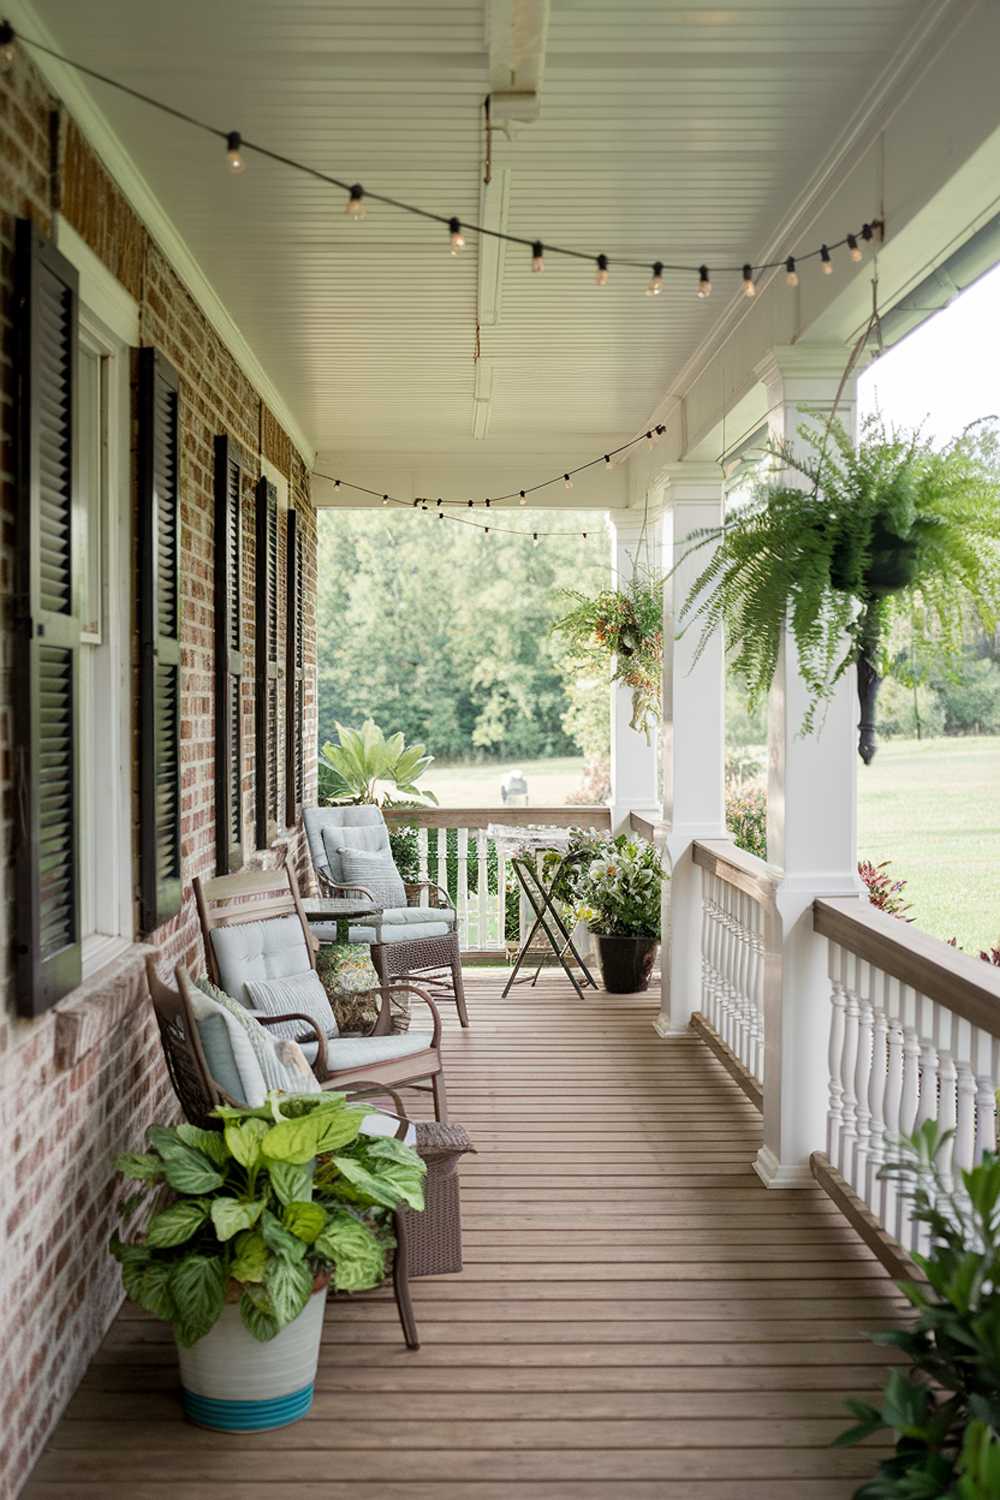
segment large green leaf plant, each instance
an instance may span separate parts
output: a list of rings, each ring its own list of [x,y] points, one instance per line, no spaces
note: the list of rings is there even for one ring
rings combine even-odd
[[[329,741],[322,746],[319,758],[320,791],[326,802],[347,801],[360,804],[387,805],[424,798],[436,804],[436,795],[415,784],[434,760],[422,744],[406,745],[403,734],[398,732],[387,737],[379,726],[369,719],[358,730],[336,723],[337,743]]]
[[[909,680],[934,662],[956,661],[974,618],[991,633],[1000,615],[1000,446],[994,425],[979,422],[939,449],[917,432],[892,429],[876,414],[863,421],[857,445],[837,421],[802,426],[803,448],[787,444],[769,447],[770,465],[748,499],[735,507],[723,528],[699,532],[686,556],[711,543],[720,543],[690,589],[680,615],[682,627],[700,626],[699,655],[715,631],[722,628],[734,670],[747,687],[752,707],[768,694],[786,625],[795,639],[800,671],[812,698],[802,729],[813,729],[816,711],[851,665],[857,663],[862,710],[862,758],[874,755],[874,698],[881,677],[891,670]],[[900,655],[892,647],[902,638],[908,649]]]
[[[887,1429],[895,1436],[895,1453],[880,1465],[878,1476],[857,1490],[855,1500],[996,1500],[1000,1495],[1000,1157],[988,1152],[975,1168],[952,1175],[946,1169],[954,1136],[928,1119],[903,1146],[903,1155],[881,1169],[880,1178],[895,1180],[912,1204],[913,1218],[929,1230],[930,1251],[913,1256],[926,1281],[898,1283],[917,1313],[915,1325],[874,1335],[875,1341],[902,1352],[910,1367],[892,1367],[880,1404],[848,1402],[857,1423],[836,1441],[848,1446]]]
[[[146,1151],[118,1157],[118,1171],[142,1185],[122,1206],[123,1222],[135,1221],[141,1209],[144,1228],[112,1238],[111,1251],[120,1264],[126,1295],[157,1317],[172,1324],[179,1344],[190,1347],[213,1327],[227,1302],[238,1302],[242,1322],[257,1340],[269,1340],[301,1313],[320,1278],[328,1275],[336,1291],[361,1291],[377,1286],[385,1276],[387,1254],[392,1248],[391,1211],[400,1205],[422,1210],[425,1166],[418,1154],[396,1139],[360,1135],[365,1109],[349,1105],[343,1094],[297,1097],[272,1094],[260,1109],[218,1107],[219,1130],[185,1124],[149,1127]]]

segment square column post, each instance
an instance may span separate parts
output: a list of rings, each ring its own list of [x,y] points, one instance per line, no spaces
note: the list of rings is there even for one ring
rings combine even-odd
[[[769,700],[768,861],[783,870],[776,895],[775,951],[768,955],[765,986],[764,1141],[754,1167],[767,1186],[775,1187],[813,1186],[808,1157],[825,1143],[829,1009],[826,946],[812,931],[811,905],[815,897],[853,895],[861,892],[857,875],[856,726],[858,716],[853,673],[847,673],[817,716],[816,732],[803,736],[800,726],[809,701],[792,635],[786,630]],[[803,424],[822,430],[831,413],[849,353],[842,345],[802,345],[773,348],[756,371],[767,387],[770,437],[806,449],[797,429]],[[856,427],[856,376],[845,382],[835,416],[853,438]],[[783,476],[791,484],[805,483],[792,471]]]
[[[658,820],[660,812],[657,776],[657,737],[654,730],[649,738],[629,726],[633,713],[631,691],[619,682],[612,685],[611,737],[611,815],[613,832],[629,831],[629,814],[634,811],[651,820]],[[647,531],[648,543],[641,542],[642,523],[633,512],[613,512],[609,514],[612,535],[612,565],[616,587],[625,587],[634,578],[637,567],[644,568],[648,554],[654,572],[661,567],[661,554],[658,528],[654,523]]]
[[[700,632],[695,622],[677,639],[678,618],[692,583],[711,559],[713,548],[706,545],[678,567],[664,590],[663,732],[662,736],[665,849],[671,880],[664,885],[661,1011],[653,1026],[660,1036],[686,1034],[692,1012],[700,1007],[702,899],[701,872],[692,859],[694,840],[726,838],[724,805],[725,697],[724,643],[717,633],[694,665]],[[688,549],[693,532],[721,525],[724,518],[723,480],[718,465],[692,462],[668,466],[662,476],[665,481],[665,571],[670,571]]]

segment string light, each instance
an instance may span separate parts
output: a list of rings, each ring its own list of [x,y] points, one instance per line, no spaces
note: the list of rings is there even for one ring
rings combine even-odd
[[[485,498],[484,504],[486,509],[489,509],[491,505],[491,501],[490,498]]]
[[[442,507],[443,503],[442,497],[436,500],[436,504],[438,508]]]
[[[832,274],[833,268],[830,252],[827,244],[822,244],[820,252],[821,264],[822,272],[827,275]]]
[[[608,453],[603,455],[605,465],[610,467],[611,463],[611,457]]]
[[[474,504],[475,504],[474,500],[470,499],[467,502],[467,507],[470,509],[474,508]]]
[[[334,489],[341,489],[341,482],[339,478],[334,481]]]
[[[850,233],[846,236],[846,241],[851,261],[855,263],[860,263],[863,258],[863,253],[854,234]]]
[[[799,276],[796,267],[795,257],[789,256],[786,261],[786,282],[788,286],[793,288],[799,286]]]
[[[564,488],[568,491],[573,488],[573,481],[571,476],[568,472],[564,474]]]
[[[227,132],[227,158],[230,170],[235,174],[240,174],[244,172],[246,167],[246,160],[242,152],[242,138],[238,131]]]
[[[21,40],[24,45],[145,105],[227,143],[227,156],[233,132],[226,132],[200,118],[126,84],[29,37],[19,38],[7,21],[0,22],[0,72],[10,67],[14,59],[16,40]],[[279,165],[349,194],[344,211],[355,220],[366,218],[368,199],[420,218],[452,228],[452,217],[378,192],[365,193],[365,189],[259,143],[240,141],[238,153],[242,161],[251,151]],[[543,270],[543,240],[531,239],[497,228],[473,224],[458,228],[463,242],[468,231],[500,241],[531,248],[533,271]],[[593,256],[582,249],[548,244],[547,252],[576,260],[596,260],[598,285],[607,285],[607,255]],[[712,284],[707,267],[663,262],[666,272],[699,272],[698,294],[703,300],[711,294]],[[799,255],[799,262],[819,256],[824,273],[830,273],[829,252],[846,245],[853,256],[853,248],[846,235],[842,240]],[[862,225],[861,238],[867,242],[884,230],[884,221],[877,219]],[[648,271],[649,262],[618,257],[615,264]],[[781,268],[785,256],[778,260],[760,265],[757,272]],[[734,265],[720,268],[726,272],[736,272],[741,268]]]
[[[381,502],[383,506],[388,506],[390,498],[388,494],[383,494]]]
[[[663,288],[663,263],[660,261],[655,261],[652,267],[652,275],[646,289],[647,296],[655,296],[659,295]]]
[[[539,543],[539,535],[536,531],[532,533],[533,544],[537,547]]]
[[[490,527],[486,525],[483,529],[484,540],[489,537],[490,533]]]
[[[453,217],[449,220],[450,242],[451,254],[454,256],[458,255],[465,247],[465,240],[462,233],[461,224],[457,217]]]
[[[519,490],[519,503],[521,506],[525,506],[527,502],[526,499],[526,492],[523,490]]]
[[[756,294],[756,288],[753,276],[753,267],[747,262],[742,268],[743,288],[744,295],[748,298],[753,298]]]

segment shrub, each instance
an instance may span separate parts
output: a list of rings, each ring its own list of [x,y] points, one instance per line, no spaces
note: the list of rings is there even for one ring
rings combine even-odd
[[[945,708],[938,693],[926,684],[921,684],[915,689],[889,676],[882,684],[877,703],[877,731],[885,737],[928,738],[940,736],[945,732],[946,720]]]
[[[906,916],[912,905],[906,901],[903,894],[908,881],[902,879],[894,880],[887,872],[892,861],[886,860],[876,865],[870,861],[863,861],[858,863],[858,873],[866,887],[871,904],[880,910],[907,922],[912,922],[913,918]]]
[[[747,785],[728,790],[726,797],[726,825],[737,847],[762,859],[767,859],[766,825],[767,821],[767,796],[765,788],[758,785]]]
[[[942,706],[946,734],[1000,734],[1000,664],[988,658],[967,658],[961,662],[953,675],[936,677],[934,684]]]

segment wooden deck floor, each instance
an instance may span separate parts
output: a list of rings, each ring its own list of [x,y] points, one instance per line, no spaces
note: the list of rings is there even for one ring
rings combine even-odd
[[[469,975],[471,1031],[447,1030],[447,1075],[452,1118],[467,1126],[480,1152],[461,1167],[467,1268],[460,1277],[419,1281],[414,1288],[423,1348],[410,1354],[402,1346],[393,1303],[382,1294],[330,1306],[313,1413],[297,1426],[251,1439],[211,1434],[185,1425],[179,1415],[173,1350],[164,1327],[127,1309],[119,1317],[35,1471],[26,1500],[268,1500],[277,1492],[305,1500],[549,1500],[830,1500],[849,1496],[878,1460],[874,1450],[831,1450],[828,1443],[844,1426],[843,1397],[880,1388],[884,1356],[862,1333],[898,1321],[901,1303],[880,1267],[821,1191],[767,1192],[751,1170],[760,1119],[703,1044],[694,1038],[661,1043],[650,1030],[655,1000],[591,994],[582,1005],[558,977],[499,1000],[503,976],[482,970]]]

